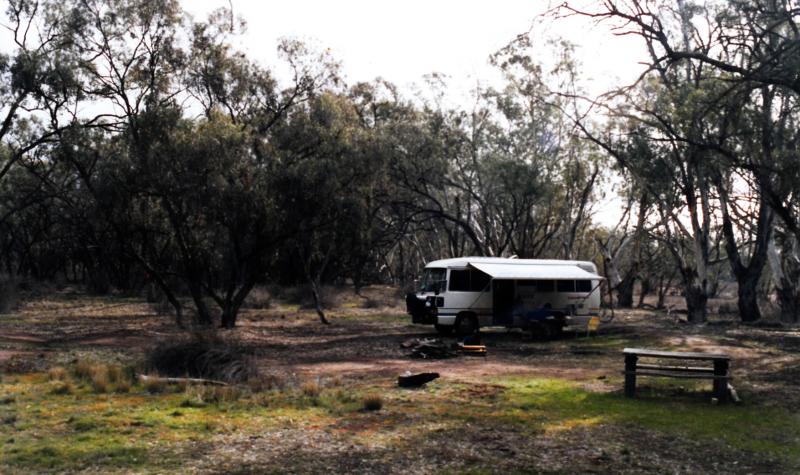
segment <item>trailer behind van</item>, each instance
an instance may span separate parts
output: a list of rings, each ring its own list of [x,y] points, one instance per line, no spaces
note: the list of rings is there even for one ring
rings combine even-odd
[[[594,263],[586,261],[469,257],[433,261],[427,264],[416,291],[406,296],[407,309],[414,323],[434,325],[440,334],[456,332],[462,335],[474,333],[481,327],[494,326],[528,329],[549,336],[560,331],[566,326],[587,326],[591,319],[600,315],[601,307],[600,283],[603,279],[598,273]]]

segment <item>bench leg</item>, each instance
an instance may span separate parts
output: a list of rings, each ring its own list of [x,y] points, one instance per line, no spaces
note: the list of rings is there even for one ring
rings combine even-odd
[[[636,389],[636,369],[638,358],[638,356],[633,354],[625,354],[625,382],[624,391],[626,397],[635,397]]]
[[[720,403],[729,401],[728,379],[727,379],[729,367],[729,362],[726,360],[714,360],[714,374],[715,378],[713,382],[713,395]]]

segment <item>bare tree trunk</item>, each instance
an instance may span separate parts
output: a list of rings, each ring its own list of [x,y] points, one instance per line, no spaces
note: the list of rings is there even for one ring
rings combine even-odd
[[[688,319],[689,323],[704,323],[707,319],[707,304],[708,298],[707,294],[702,287],[696,283],[685,284],[685,300],[687,305]]]
[[[649,278],[641,279],[640,292],[637,307],[641,308],[644,303],[645,297],[650,294],[652,290],[652,286],[651,282]]]
[[[774,239],[770,239],[768,247],[768,252],[769,262],[775,284],[779,304],[781,312],[781,321],[788,323],[796,323],[800,322],[800,290],[792,281],[792,276],[797,283],[800,272],[789,272],[793,275],[787,276],[787,272],[784,272],[781,255],[774,243]]]
[[[189,281],[187,283],[196,308],[196,315],[193,321],[194,324],[199,325],[212,325],[213,321],[205,301],[200,285],[195,282]]]
[[[744,265],[733,227],[733,223],[728,208],[728,195],[725,184],[720,176],[717,180],[717,185],[720,195],[720,207],[722,219],[722,229],[725,241],[725,245],[732,272],[737,280],[738,288],[738,307],[741,320],[745,322],[752,322],[760,319],[761,315],[758,305],[758,283],[767,260],[768,249],[771,238],[773,214],[767,203],[764,199],[760,199],[754,244],[748,265]]]
[[[616,289],[617,291],[617,306],[620,308],[631,308],[633,305],[633,297],[635,278],[633,275],[627,275],[618,285]]]

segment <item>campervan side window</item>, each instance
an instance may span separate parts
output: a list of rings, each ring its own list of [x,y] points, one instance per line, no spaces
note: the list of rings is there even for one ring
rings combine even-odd
[[[575,292],[575,281],[571,280],[558,280],[557,283],[557,288],[558,292]]]
[[[470,274],[469,270],[450,270],[449,289],[451,291],[470,291]]]
[[[553,292],[555,289],[555,281],[551,280],[536,280],[536,290],[539,292]]]
[[[479,270],[472,269],[470,272],[470,287],[472,291],[476,292],[480,292],[488,288],[489,283],[491,280],[491,276]]]
[[[450,270],[449,289],[451,291],[465,291],[480,292],[488,288],[488,285],[491,279],[489,275],[478,270],[471,269],[467,270]]]
[[[576,291],[586,293],[591,292],[592,288],[592,281],[590,280],[577,280],[576,283]]]

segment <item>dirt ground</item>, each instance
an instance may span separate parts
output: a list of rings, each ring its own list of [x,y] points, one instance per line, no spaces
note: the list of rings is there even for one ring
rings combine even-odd
[[[432,361],[412,359],[400,344],[409,339],[435,336],[431,327],[411,325],[393,288],[370,288],[365,298],[346,293],[329,313],[332,325],[321,325],[312,310],[276,301],[268,309],[245,309],[237,329],[223,332],[250,353],[260,372],[282,382],[283,391],[294,391],[310,380],[322,388],[321,402],[287,402],[251,411],[265,422],[193,437],[146,441],[145,460],[93,462],[72,453],[69,465],[40,461],[41,445],[56,437],[80,437],[68,423],[54,423],[54,433],[35,433],[24,421],[48,416],[22,410],[22,400],[50,404],[53,398],[33,384],[21,386],[56,365],[68,367],[82,358],[138,366],[151,346],[183,336],[167,316],[161,316],[139,298],[91,297],[70,289],[48,296],[28,297],[16,312],[0,316],[0,396],[7,400],[0,444],[0,472],[103,472],[156,473],[180,470],[199,473],[297,473],[350,472],[373,473],[501,473],[791,473],[800,471],[800,420],[796,412],[800,398],[800,329],[744,325],[718,316],[705,325],[689,325],[660,311],[618,310],[615,319],[591,335],[575,330],[554,341],[532,341],[518,331],[487,329],[482,331],[487,357],[460,357]],[[724,352],[733,358],[734,386],[743,400],[741,405],[714,405],[710,399],[710,382],[642,380],[636,401],[621,396],[622,348],[631,346],[674,350]],[[347,394],[379,394],[384,404],[380,411],[349,410],[346,403],[326,403],[325,395],[347,401]],[[435,371],[442,376],[419,391],[396,388],[396,376],[406,371]],[[197,414],[223,427],[239,413],[246,420],[249,409],[241,405]],[[163,404],[172,404],[170,396],[142,396],[147,404]],[[162,451],[175,463],[164,465],[154,462]],[[68,400],[75,406],[95,397],[88,394]],[[112,407],[117,396],[102,395],[99,400]],[[166,422],[162,430],[146,432],[154,437],[171,429]]]

